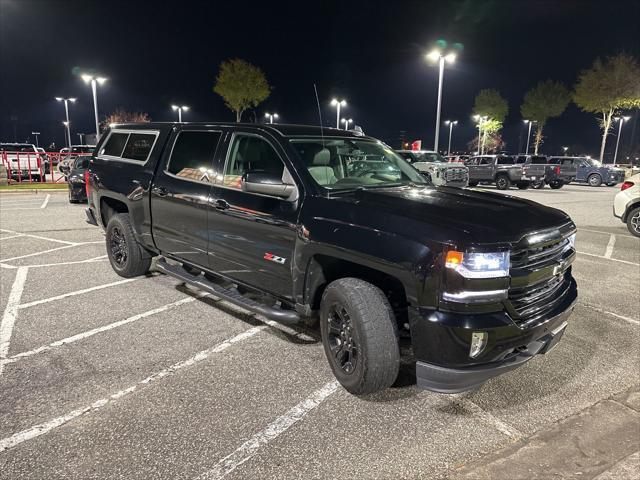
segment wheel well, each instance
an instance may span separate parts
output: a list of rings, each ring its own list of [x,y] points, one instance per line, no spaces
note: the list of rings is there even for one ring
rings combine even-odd
[[[315,255],[311,261],[316,263],[315,269],[319,268],[319,272],[314,272],[315,282],[309,293],[310,298],[308,300],[313,310],[319,310],[320,302],[325,289],[332,282],[340,278],[353,277],[366,281],[378,287],[384,293],[393,309],[400,329],[408,322],[407,299],[405,288],[401,281],[389,274],[352,262],[322,255]]]
[[[630,213],[635,209],[640,207],[640,200],[635,200],[637,201],[633,201],[626,206],[625,211],[623,214],[622,221],[626,222]]]
[[[102,197],[100,203],[100,212],[103,225],[106,227],[111,217],[112,216],[117,213],[128,213],[128,209],[127,205],[123,202],[112,198],[106,197]]]

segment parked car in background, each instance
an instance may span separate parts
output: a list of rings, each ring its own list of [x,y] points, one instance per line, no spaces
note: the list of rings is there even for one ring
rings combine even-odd
[[[462,188],[468,186],[469,174],[468,168],[464,165],[456,163],[447,162],[443,156],[437,152],[424,150],[398,150],[397,153],[424,175],[436,186],[449,186]]]
[[[502,190],[509,189],[511,185],[515,185],[520,189],[526,189],[530,186],[530,182],[540,180],[537,175],[527,176],[523,165],[515,163],[514,156],[501,155],[488,155],[474,156],[468,159],[466,163],[469,169],[469,186],[476,186],[480,183],[495,183],[497,189]]]
[[[42,159],[35,145],[24,143],[0,143],[0,161],[8,168],[8,174],[13,180],[36,181],[41,181],[41,168]],[[43,170],[45,165],[42,165]]]
[[[624,170],[610,166],[604,165],[597,160],[587,157],[553,156],[548,160],[552,163],[560,163],[563,165],[573,165],[576,169],[575,182],[586,183],[593,187],[597,187],[604,183],[608,186],[613,186],[624,181]]]
[[[47,154],[46,153],[45,149],[41,147],[36,147],[37,151],[40,153],[41,163],[42,161],[43,170],[45,174],[49,174],[51,170],[51,160]]]
[[[69,148],[64,148],[60,151],[61,153],[60,161],[58,164],[58,169],[60,173],[67,177],[71,169],[73,162],[80,156],[87,156],[91,154],[96,147],[93,145],[73,145]]]
[[[535,188],[540,188],[544,187],[547,162],[547,156],[538,155],[520,154],[515,156],[515,163],[523,166],[523,173],[526,167],[527,175],[536,178],[536,180],[532,180],[529,185]]]
[[[553,189],[559,189],[574,180],[576,176],[577,170],[576,166],[570,161],[563,161],[563,157],[550,157],[556,159],[551,162],[551,159],[541,155],[517,155],[516,162],[526,165],[530,165],[527,169],[527,175],[535,175],[531,169],[544,167],[543,179],[530,182],[532,187],[538,189],[548,185]]]
[[[105,228],[106,252],[114,272],[126,278],[147,274],[156,255],[155,269],[266,318],[290,322],[319,317],[321,339],[327,360],[338,381],[352,394],[367,394],[392,386],[400,369],[400,338],[412,343],[418,387],[452,394],[475,388],[491,378],[521,366],[536,355],[549,353],[562,338],[578,295],[572,272],[576,226],[564,212],[525,200],[488,192],[434,186],[382,141],[349,131],[311,126],[273,124],[152,122],[111,126],[101,139],[88,171],[88,222]],[[542,386],[552,371],[541,374],[538,380]]]
[[[71,168],[67,179],[69,196],[69,202],[74,203],[87,202],[86,188],[85,173],[89,167],[91,156],[82,156],[75,159],[75,161],[71,164]]]
[[[621,189],[614,199],[614,215],[619,218],[626,224],[629,231],[635,236],[640,237],[640,174],[636,174],[628,179],[622,184]]]

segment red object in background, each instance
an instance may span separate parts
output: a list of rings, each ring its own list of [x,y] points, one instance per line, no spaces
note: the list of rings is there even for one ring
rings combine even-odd
[[[621,191],[625,190],[634,186],[634,182],[629,181],[625,181],[621,186]]]
[[[90,173],[88,169],[84,171],[85,189],[85,190],[87,198],[88,200],[90,196]]]
[[[422,150],[421,149],[421,140],[417,140],[411,143],[411,150],[414,151]]]

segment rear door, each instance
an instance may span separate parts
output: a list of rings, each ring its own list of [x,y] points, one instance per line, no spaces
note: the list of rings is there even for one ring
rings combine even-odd
[[[208,266],[208,211],[211,191],[216,175],[214,160],[222,134],[221,129],[193,129],[185,128],[174,133],[169,141],[169,147],[162,158],[162,163],[158,168],[154,183],[151,189],[152,228],[155,245],[163,253],[194,265]]]
[[[243,191],[241,187],[242,176],[249,171],[258,171],[276,174],[280,178],[290,171],[285,164],[286,153],[276,140],[250,131],[242,132],[236,131],[228,136],[222,182],[217,183],[212,193],[209,221],[209,265],[211,269],[247,285],[252,285],[284,298],[292,298],[292,273],[293,255],[297,234],[297,220],[303,192],[298,181],[298,199],[294,201]]]
[[[495,157],[481,156],[483,157],[479,157],[478,166],[476,170],[476,180],[493,180],[494,167]]]

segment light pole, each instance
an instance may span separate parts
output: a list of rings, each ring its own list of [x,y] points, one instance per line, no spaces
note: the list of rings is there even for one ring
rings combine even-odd
[[[631,118],[630,116],[625,116],[621,117],[615,117],[616,120],[619,121],[619,132],[618,137],[616,142],[616,146],[613,163],[615,164],[617,160],[618,149],[620,140],[623,123]]]
[[[352,123],[353,123],[353,121],[352,119],[348,119],[342,118],[341,121],[345,126],[344,130],[348,130],[349,124]]]
[[[481,116],[476,114],[473,118],[478,122],[478,153],[479,155],[483,154],[483,148],[481,147],[482,129],[482,125],[483,121],[489,120],[487,116]]]
[[[439,135],[441,108],[443,84],[443,78],[445,61],[452,64],[456,58],[456,54],[452,52],[445,55],[444,56],[442,51],[438,49],[435,49],[425,56],[432,61],[438,61],[439,65],[438,97],[436,117],[435,137],[434,146],[434,151],[438,152]]]
[[[528,153],[530,142],[530,138],[532,126],[533,123],[537,123],[536,121],[528,120],[524,120],[525,125],[527,122],[528,124],[528,132],[527,139],[526,150],[525,154],[529,154]]]
[[[336,107],[337,109],[336,124],[336,128],[339,129],[340,119],[340,113],[341,107],[345,107],[347,104],[346,100],[342,99],[343,100],[339,100],[334,98],[331,102],[331,105]]]
[[[70,123],[69,115],[68,102],[74,103],[76,100],[76,98],[55,97],[56,101],[60,102],[64,102],[66,121],[65,125],[67,128],[66,136],[67,146],[69,147],[71,146]]]
[[[40,134],[40,132],[37,132],[35,131],[30,133],[35,136],[36,142],[36,147],[39,147],[38,138],[38,137]]]
[[[271,114],[269,113],[265,113],[265,117],[269,119],[269,123],[272,124],[274,123],[274,118],[276,121],[279,117],[280,116],[276,113]]]
[[[182,123],[182,112],[185,111],[185,112],[189,110],[189,107],[187,106],[181,105],[183,106],[172,105],[171,107],[173,111],[178,111],[178,122],[181,123]]]
[[[97,97],[97,84],[102,85],[107,79],[103,77],[100,77],[87,74],[83,74],[81,77],[87,84],[91,84],[92,91],[93,97],[94,109],[95,121],[96,141],[100,139],[99,124],[98,110]]]
[[[564,154],[565,157],[567,154],[567,152],[569,148],[568,146],[564,146],[562,147]]]
[[[454,125],[457,125],[458,121],[457,120],[453,121],[448,120],[444,121],[445,125],[449,125],[449,139],[448,143],[447,156],[450,156],[451,146],[452,130]]]
[[[77,133],[78,137],[79,135],[80,141],[80,145],[84,145],[83,140],[83,138],[85,134],[83,133]]]

